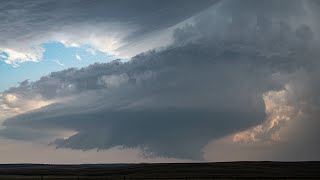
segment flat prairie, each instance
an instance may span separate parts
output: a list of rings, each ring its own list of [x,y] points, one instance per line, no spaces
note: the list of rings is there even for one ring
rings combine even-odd
[[[172,163],[138,164],[93,164],[71,165],[59,165],[37,164],[0,164],[0,179],[45,179],[49,180],[62,179],[102,179],[117,180],[123,179],[127,180],[132,179],[185,179],[202,180],[209,179],[320,179],[320,162],[255,162],[249,161],[251,162],[227,162],[205,163]]]

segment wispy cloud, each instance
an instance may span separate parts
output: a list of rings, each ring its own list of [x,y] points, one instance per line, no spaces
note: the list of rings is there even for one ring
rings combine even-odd
[[[87,48],[86,51],[90,53],[90,54],[95,56],[96,54],[96,50],[92,48]]]
[[[61,66],[66,66],[58,60],[51,60]]]
[[[76,59],[80,61],[82,60],[81,56],[79,54],[75,54]]]

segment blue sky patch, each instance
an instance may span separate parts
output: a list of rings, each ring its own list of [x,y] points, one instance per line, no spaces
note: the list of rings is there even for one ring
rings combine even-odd
[[[0,92],[1,92],[13,86],[17,86],[19,82],[21,82],[27,79],[34,81],[45,75],[46,75],[52,72],[74,67],[79,68],[87,66],[96,62],[104,63],[115,59],[115,57],[95,49],[89,46],[71,47],[65,47],[62,43],[56,42],[50,42],[42,45],[45,50],[43,57],[39,62],[26,62],[20,63],[18,67],[14,67],[4,62],[7,57],[7,54],[3,52],[0,55]]]

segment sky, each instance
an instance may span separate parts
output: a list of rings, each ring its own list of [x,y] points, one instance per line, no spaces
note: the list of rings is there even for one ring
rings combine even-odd
[[[52,0],[9,0],[0,2],[0,155],[0,163],[54,163],[61,164],[94,163],[189,162],[270,160],[283,161],[320,160],[319,149],[320,81],[319,43],[320,25],[317,20],[320,16],[320,3],[315,0],[240,0],[172,0],[168,1],[148,0],[89,0],[56,1]]]

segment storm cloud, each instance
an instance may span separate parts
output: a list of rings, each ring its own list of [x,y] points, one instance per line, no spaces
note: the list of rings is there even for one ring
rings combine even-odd
[[[217,138],[255,125],[264,120],[264,104],[260,97],[262,93],[257,87],[263,85],[245,71],[252,71],[256,67],[224,62],[232,59],[218,56],[216,60],[202,54],[200,50],[191,45],[160,52],[151,52],[136,57],[131,61],[124,63],[117,61],[107,64],[96,64],[84,69],[76,70],[72,69],[52,74],[28,85],[26,89],[41,95],[46,100],[68,97],[72,99],[47,106],[35,111],[8,119],[3,125],[10,127],[21,127],[34,129],[59,128],[71,129],[79,133],[66,140],[60,140],[56,141],[60,146],[80,149],[101,148],[109,148],[115,146],[136,147],[145,145],[149,152],[153,152],[158,155],[191,158],[200,153],[200,149],[212,138]],[[240,77],[248,79],[245,84],[241,83],[241,78],[233,78],[236,73]],[[13,94],[18,91],[25,91],[18,88],[12,89],[6,93]],[[194,61],[195,58],[199,59],[195,65]],[[256,73],[263,78],[263,73]],[[190,50],[194,51],[189,55]]]
[[[70,69],[52,73],[34,82],[23,82],[20,86],[11,88],[1,94],[1,105],[12,111],[31,101],[48,103],[33,111],[26,110],[21,114],[7,119],[3,124],[7,128],[0,132],[2,136],[18,139],[13,132],[23,130],[23,136],[31,140],[38,139],[32,133],[34,129],[45,135],[50,131],[61,130],[71,130],[77,132],[71,137],[50,141],[59,147],[85,150],[94,149],[108,149],[119,146],[126,148],[141,148],[149,156],[160,156],[193,159],[201,159],[203,147],[211,140],[215,140],[256,127],[268,121],[264,96],[270,92],[286,91],[288,95],[287,103],[302,113],[308,128],[318,125],[317,115],[319,104],[319,85],[318,80],[319,64],[317,60],[318,54],[318,26],[310,17],[317,17],[316,6],[313,1],[256,1],[246,0],[241,2],[231,1],[221,1],[194,17],[192,22],[176,29],[173,34],[173,43],[163,48],[140,53],[127,62],[118,60],[105,64],[96,64],[80,69]],[[146,28],[136,32],[143,32],[155,28],[172,25],[172,20],[156,24],[154,19],[147,18],[136,23],[147,24]],[[307,133],[303,131],[298,134],[312,141],[307,143],[310,149],[315,148],[314,139],[320,136],[315,129]],[[270,134],[283,128],[282,124],[272,130],[259,134],[260,139],[269,141]],[[277,151],[292,154],[297,152],[286,149]],[[183,19],[188,15],[184,14],[179,20]],[[293,146],[299,144],[288,142]],[[129,8],[127,15],[131,17]],[[137,16],[145,17],[144,13]],[[291,129],[289,134],[296,131]],[[120,18],[124,18],[123,13]]]

